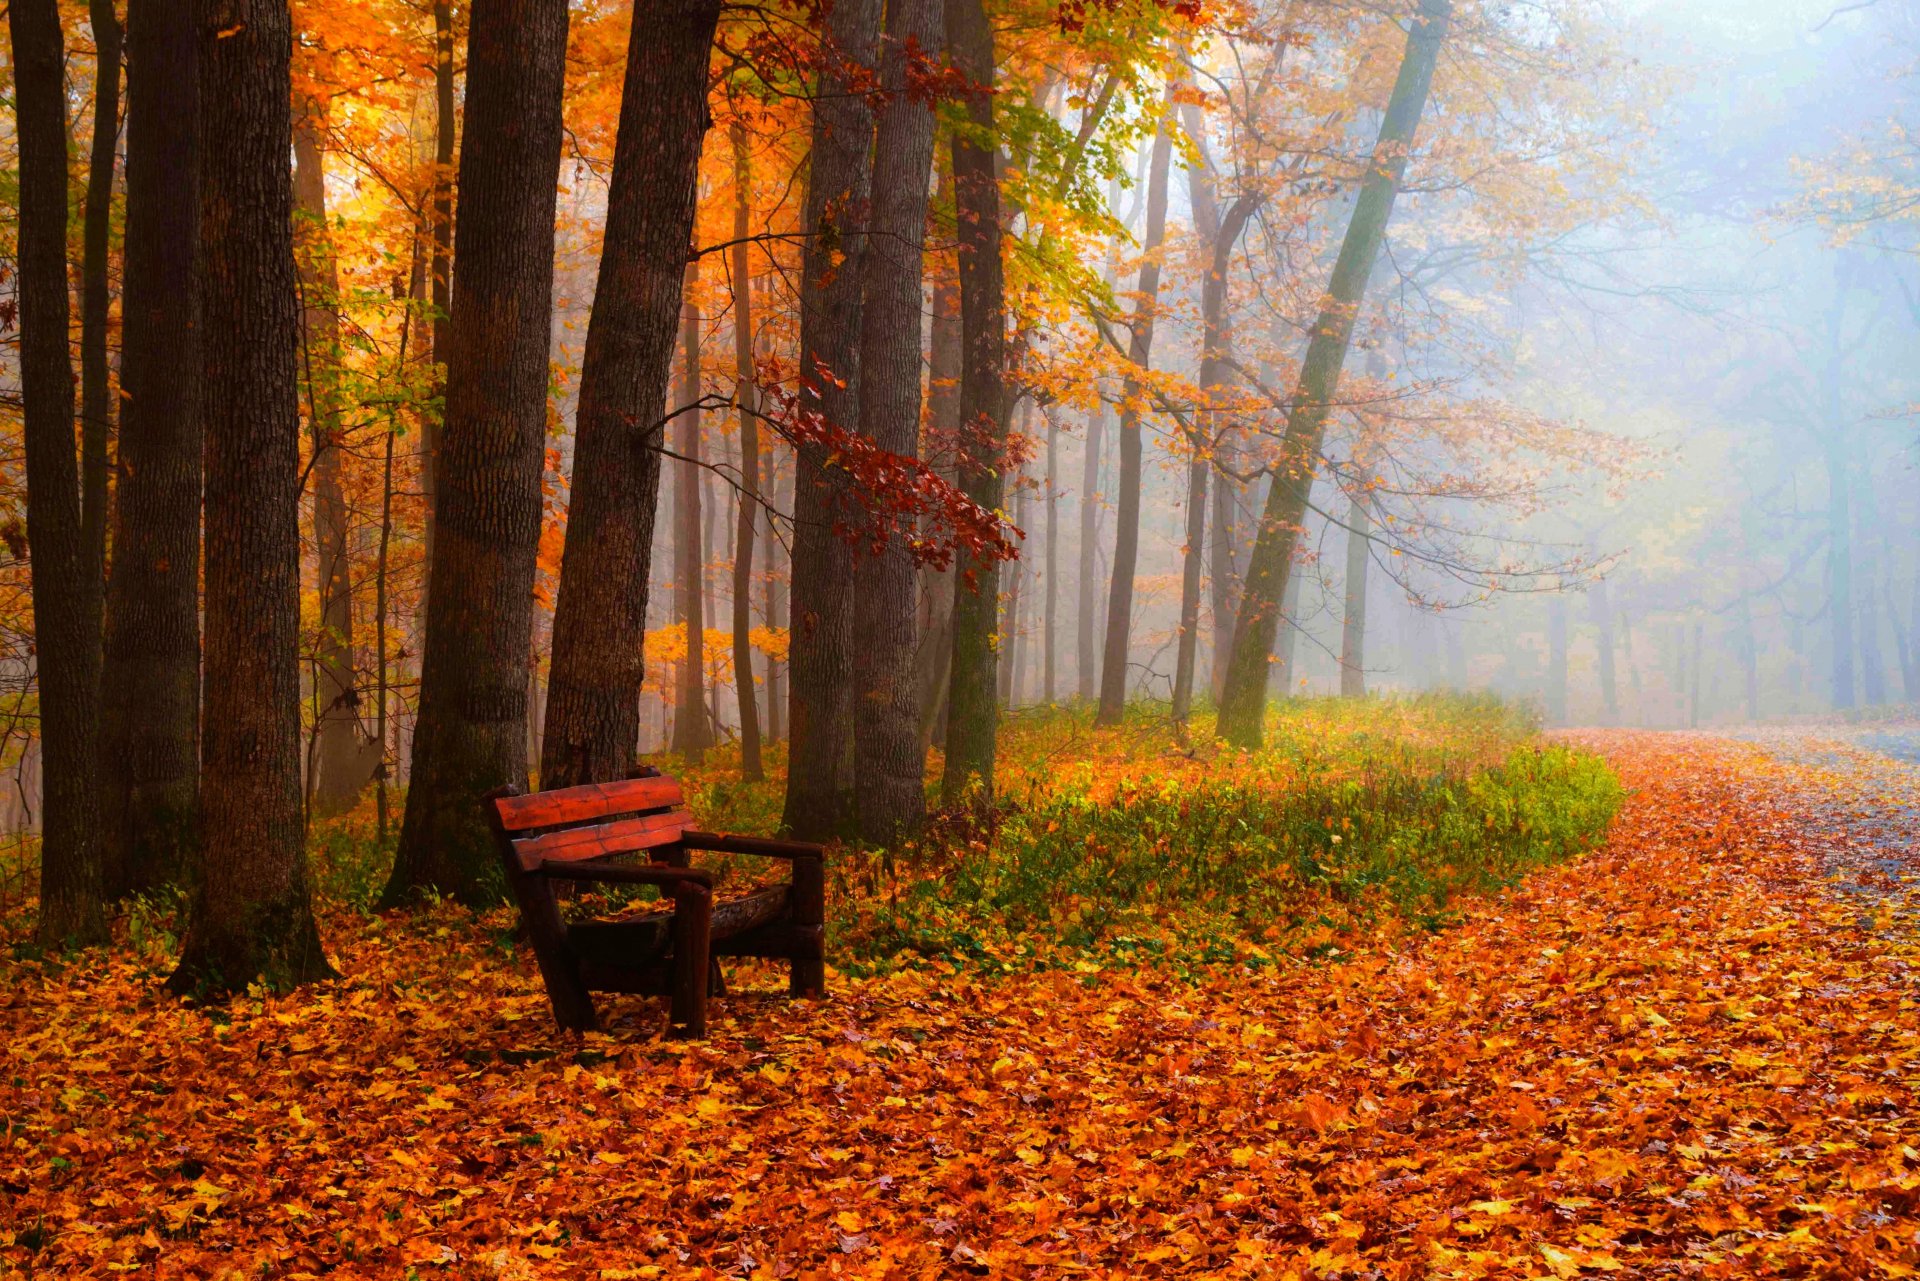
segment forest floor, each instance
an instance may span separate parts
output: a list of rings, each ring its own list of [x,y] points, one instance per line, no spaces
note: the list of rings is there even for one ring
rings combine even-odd
[[[1458,907],[1448,929],[1383,934],[1333,960],[1192,970],[1093,965],[1002,975],[938,964],[837,981],[824,1003],[734,997],[722,1005],[712,1041],[690,1045],[623,1033],[568,1040],[552,1030],[540,988],[481,917],[326,922],[346,981],[236,1004],[213,1017],[160,998],[152,969],[133,957],[2,961],[0,1273],[404,1277],[1246,1277],[1912,1276],[1920,1266],[1920,901],[1914,897],[1914,767],[1856,742],[1804,733],[1765,742],[1614,731],[1582,735],[1631,789],[1606,845]]]

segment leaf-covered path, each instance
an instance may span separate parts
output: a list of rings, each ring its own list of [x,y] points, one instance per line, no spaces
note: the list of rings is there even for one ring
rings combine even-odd
[[[43,1273],[401,1276],[862,1276],[1907,1276],[1920,1261],[1920,1045],[1914,1007],[1915,915],[1896,867],[1867,896],[1830,884],[1826,872],[1845,829],[1812,812],[1833,784],[1817,767],[1724,739],[1615,733],[1594,737],[1635,791],[1607,848],[1466,909],[1458,926],[1433,936],[1373,939],[1344,962],[1220,975],[1198,987],[1150,972],[1057,973],[993,981],[930,972],[839,986],[826,1004],[728,1001],[712,1043],[680,1047],[626,1035],[571,1044],[551,1032],[537,984],[477,926],[327,923],[348,980],[294,997],[236,1006],[224,1027],[163,999],[132,963],[52,970],[11,962],[0,1025],[9,1046],[0,1102],[11,1138],[0,1164],[0,1260]]]

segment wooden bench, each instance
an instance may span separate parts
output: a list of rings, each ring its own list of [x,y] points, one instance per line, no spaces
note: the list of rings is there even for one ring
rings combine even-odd
[[[599,1026],[590,992],[607,991],[671,996],[671,1020],[686,1036],[705,1036],[708,995],[719,955],[788,959],[792,995],[824,993],[824,873],[821,845],[694,831],[678,780],[652,771],[625,781],[526,794],[519,786],[496,789],[485,797],[488,818],[559,1025],[587,1031]],[[562,917],[555,882],[591,882],[658,886],[663,905],[620,918],[566,923]],[[712,874],[689,866],[694,849],[759,856],[789,861],[791,880],[716,901]],[[646,862],[614,861],[635,854]]]

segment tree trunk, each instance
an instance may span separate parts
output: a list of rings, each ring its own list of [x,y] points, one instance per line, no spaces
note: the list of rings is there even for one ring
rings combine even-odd
[[[672,0],[635,9],[636,35],[629,43],[599,271],[582,364],[568,521],[555,614],[540,774],[543,789],[624,779],[636,761],[654,530],[661,468],[661,428],[674,355],[675,319],[681,304],[687,249],[692,236],[697,171],[707,120],[707,74],[719,0]]]
[[[776,535],[775,522],[769,517],[768,564],[766,594],[766,615],[768,628],[777,632],[787,629],[787,581],[777,558],[782,545]],[[766,660],[768,725],[769,740],[779,741],[785,737],[784,661],[768,655]],[[782,477],[777,451],[769,450],[767,457],[768,481],[774,511],[782,510],[791,495],[791,471]]]
[[[965,104],[969,132],[955,132],[952,142],[962,323],[959,432],[967,444],[958,476],[963,493],[988,511],[999,511],[1004,497],[1000,463],[1006,444],[1008,405],[1001,201],[991,141],[996,136],[993,94],[996,72],[993,35],[981,0],[947,0],[945,22],[950,58],[969,86]],[[960,577],[955,599],[942,795],[949,806],[968,798],[989,803],[993,794],[997,712],[994,687],[999,571],[997,560],[968,552],[958,557]]]
[[[1360,480],[1361,493],[1350,499],[1346,543],[1341,655],[1341,696],[1348,698],[1364,697],[1366,690],[1366,647],[1368,573],[1371,556],[1370,511],[1365,498],[1365,480],[1363,476]]]
[[[1086,424],[1079,503],[1079,537],[1076,624],[1076,694],[1081,701],[1091,702],[1097,691],[1097,659],[1095,646],[1099,573],[1098,556],[1099,533],[1097,524],[1101,457],[1107,407],[1104,398],[1098,398]]]
[[[202,442],[198,283],[195,266],[199,221],[197,178],[198,43],[193,5],[129,0],[127,162],[122,318],[121,411],[111,579],[107,589],[100,717],[100,811],[108,890],[116,896],[183,879],[196,846],[200,658],[199,587]]]
[[[312,451],[312,532],[315,551],[320,631],[315,664],[317,723],[316,778],[308,783],[316,812],[328,815],[348,809],[370,778],[372,762],[363,750],[352,649],[353,639],[348,550],[348,511],[342,482],[341,361],[336,260],[327,218],[322,138],[325,128],[324,103],[309,103],[295,116],[293,137],[296,265],[304,301],[302,369]]]
[[[862,270],[865,286],[861,320],[859,420],[862,432],[880,448],[900,456],[917,456],[921,421],[921,351],[925,232],[936,120],[932,102],[910,90],[912,60],[935,53],[941,44],[942,0],[891,0],[879,68],[883,100],[876,113],[871,212]],[[915,568],[906,530],[898,530],[863,551],[854,565],[852,678],[860,731],[855,737],[857,823],[861,838],[884,846],[918,831],[925,818],[925,762],[919,743],[919,711],[915,675]]]
[[[1263,739],[1269,660],[1279,619],[1277,605],[1291,574],[1294,545],[1316,469],[1321,442],[1366,286],[1379,252],[1426,101],[1451,8],[1451,0],[1422,0],[1420,17],[1409,32],[1404,56],[1369,164],[1300,371],[1284,439],[1247,572],[1221,704],[1219,733],[1239,747],[1258,747]]]
[[[1052,706],[1056,699],[1056,666],[1058,551],[1058,522],[1057,515],[1058,476],[1057,459],[1059,430],[1054,416],[1048,413],[1045,480],[1045,538],[1043,662],[1041,703]]]
[[[1589,590],[1588,597],[1591,617],[1596,629],[1598,649],[1599,675],[1605,724],[1614,725],[1618,723],[1620,713],[1615,654],[1614,627],[1608,585],[1605,579],[1599,579]]]
[[[675,612],[685,631],[686,652],[678,671],[672,751],[698,762],[713,740],[706,706],[705,665],[705,544],[702,517],[701,414],[696,405],[701,393],[700,348],[701,317],[693,291],[698,279],[697,262],[685,265],[680,335],[682,348],[681,401],[675,423],[675,452],[680,456],[675,466]]]
[[[873,120],[867,96],[856,87],[875,64],[882,9],[881,0],[839,0],[827,11],[825,59],[815,89],[799,302],[801,409],[840,431],[856,431],[860,422],[860,346],[864,261],[872,160]],[[824,446],[814,441],[797,450],[791,583],[789,759],[783,826],[797,838],[817,840],[849,832],[854,817],[856,780],[853,689],[853,551],[833,528],[841,518],[845,480]]]
[[[1548,598],[1548,668],[1545,699],[1548,724],[1562,727],[1568,723],[1568,645],[1569,635],[1567,602],[1564,595],[1557,592]]]
[[[918,662],[919,750],[923,759],[930,749],[948,697],[951,671],[956,572],[952,568],[924,570],[924,589],[928,597],[927,625],[919,638]],[[934,284],[930,340],[927,422],[931,439],[941,448],[950,449],[959,424],[959,383],[962,357],[960,299],[957,279],[943,271]],[[947,479],[956,480],[958,474],[947,468]]]
[[[451,340],[452,256],[454,245],[455,150],[458,124],[455,96],[455,35],[452,16],[452,0],[433,0],[435,43],[435,167],[430,216],[430,299],[433,312],[429,358],[442,366],[435,390],[444,399]],[[440,456],[445,410],[424,414],[419,461],[424,513],[423,540],[426,577],[423,583],[422,611],[435,559],[437,511],[442,466]]]
[[[1143,444],[1138,405],[1144,393],[1136,375],[1128,374],[1119,424],[1119,458],[1117,523],[1109,593],[1097,725],[1117,725],[1123,717],[1129,671],[1130,625],[1137,563],[1143,476]],[[1164,234],[1172,143],[1171,131],[1163,122],[1155,136],[1148,179],[1144,256],[1137,284],[1138,301],[1130,323],[1129,361],[1134,370],[1144,371],[1149,367],[1161,271],[1159,253]]]
[[[201,278],[205,453],[205,667],[201,790],[203,849],[172,990],[202,994],[242,992],[256,980],[278,990],[331,976],[312,915],[307,880],[299,754],[299,309],[293,252],[290,75],[293,24],[285,1],[255,0],[238,20],[222,0],[202,0],[200,8]]]
[[[69,353],[69,304],[66,264],[67,188],[63,34],[55,0],[17,0],[8,11],[14,69],[19,205],[17,275],[29,543],[43,771],[40,909],[36,935],[45,946],[106,940],[100,839],[93,795],[100,669],[99,578],[83,538],[80,470],[75,454],[73,373]]]
[[[1010,709],[1022,705],[1025,669],[1031,644],[1025,614],[1030,614],[1029,585],[1033,577],[1029,559],[1032,486],[1023,469],[1016,479],[1015,523],[1022,533],[1022,556],[1014,565],[1012,587],[1007,598],[1003,633],[1006,639],[1006,652],[1003,662],[1002,705]],[[1021,425],[1021,434],[1026,435],[1030,424],[1030,415]]]
[[[89,18],[96,49],[93,127],[83,226],[81,345],[81,513],[83,554],[91,577],[93,633],[99,635],[105,573],[106,536],[109,513],[109,441],[113,432],[114,412],[109,369],[108,335],[111,294],[109,262],[114,173],[120,123],[120,74],[122,31],[111,0],[89,0]]]
[[[757,388],[753,351],[753,310],[748,237],[751,229],[752,195],[750,160],[745,126],[737,118],[730,127],[735,193],[732,258],[733,320],[736,366],[736,401],[739,412],[742,493],[739,499],[733,563],[733,655],[741,734],[743,778],[759,782],[764,776],[757,695],[754,687],[751,606],[756,529],[760,514],[760,455],[758,439]]]
[[[395,865],[382,902],[394,907],[433,887],[468,903],[492,903],[502,895],[501,875],[479,798],[489,789],[526,780],[527,665],[542,504],[556,194],[568,15],[564,0],[476,0],[471,10],[465,126],[461,149],[453,314],[446,347],[446,402],[435,507],[437,571],[430,591],[409,793]]]

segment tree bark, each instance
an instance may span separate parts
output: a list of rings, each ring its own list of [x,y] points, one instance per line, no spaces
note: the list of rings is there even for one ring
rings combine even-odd
[[[543,789],[624,779],[634,765],[638,745],[645,634],[661,465],[659,449],[695,209],[697,170],[706,129],[708,71],[718,0],[653,0],[634,9],[600,265],[582,364],[568,520],[555,613],[540,774]]]
[[[316,813],[337,813],[349,808],[372,774],[358,713],[359,695],[354,671],[347,505],[342,481],[341,402],[339,382],[341,359],[336,258],[327,219],[323,151],[324,103],[307,103],[296,115],[293,137],[296,264],[304,303],[302,369],[312,451],[312,532],[315,551],[320,632],[315,665],[315,701],[318,709],[316,773],[309,787]]]
[[[299,310],[293,250],[290,73],[293,27],[285,0],[201,0],[199,9],[202,161],[200,223],[205,449],[205,667],[201,790],[203,850],[172,990],[200,994],[240,993],[256,980],[279,990],[332,975],[313,920],[308,890],[299,757]]]
[[[751,167],[745,126],[736,118],[730,128],[735,193],[732,260],[733,317],[742,491],[738,504],[733,565],[733,595],[732,614],[734,669],[739,709],[743,778],[759,782],[764,776],[757,694],[754,687],[751,606],[756,529],[760,514],[760,454],[758,438],[758,396],[753,351],[753,313],[749,244],[752,209]]]
[[[81,517],[84,554],[92,581],[93,633],[99,635],[106,568],[105,559],[109,509],[109,441],[113,433],[114,411],[109,368],[108,333],[111,296],[109,253],[115,166],[120,123],[120,73],[122,34],[112,0],[89,0],[89,18],[96,49],[93,127],[83,227],[81,346]]]
[[[1045,583],[1043,637],[1043,674],[1041,702],[1051,706],[1056,700],[1056,645],[1058,556],[1057,483],[1058,426],[1053,415],[1048,413],[1045,478]]]
[[[107,889],[115,896],[183,879],[195,851],[198,758],[200,513],[202,458],[198,285],[195,266],[198,225],[197,166],[198,44],[192,5],[130,0],[127,13],[128,101],[120,427],[111,579],[107,588],[100,704],[99,803]]]
[[[1341,697],[1363,698],[1366,691],[1366,643],[1368,574],[1371,557],[1370,512],[1365,495],[1366,478],[1362,476],[1359,481],[1362,490],[1350,499],[1347,523],[1341,654]]]
[[[855,86],[875,64],[882,11],[880,0],[837,0],[828,11],[823,65],[815,89],[805,220],[806,239],[799,285],[801,410],[844,432],[860,424],[860,345],[864,263],[871,183],[873,120],[866,96]],[[854,818],[856,781],[853,686],[853,551],[837,533],[846,481],[817,441],[797,450],[791,582],[789,760],[783,826],[797,838],[816,840],[849,833]]]
[[[1101,458],[1107,408],[1104,398],[1098,398],[1087,422],[1085,432],[1079,505],[1079,532],[1076,625],[1076,693],[1079,700],[1090,703],[1096,695],[1098,673],[1096,648],[1097,598],[1099,577],[1098,552],[1099,534],[1097,525]]]
[[[952,141],[962,325],[959,419],[964,448],[959,473],[961,492],[988,511],[999,511],[1004,498],[1000,463],[1006,447],[1008,403],[1001,201],[991,140],[996,136],[993,94],[996,72],[993,35],[981,0],[946,0],[945,25],[950,57],[969,85],[965,106],[969,132],[956,132]],[[960,581],[956,591],[942,795],[948,806],[967,799],[990,803],[993,794],[996,732],[995,671],[999,565],[992,557],[966,553],[959,556]]]
[[[568,16],[564,0],[476,0],[471,11],[465,126],[461,148],[453,313],[446,352],[446,402],[435,503],[437,571],[430,591],[411,779],[396,862],[382,902],[396,907],[429,887],[476,905],[499,900],[502,878],[479,799],[486,790],[527,779],[527,669],[542,502],[556,195],[562,131],[561,109]]]
[[[937,56],[941,41],[942,0],[891,0],[880,58],[881,105],[875,114],[872,207],[862,269],[865,285],[861,317],[859,422],[863,434],[883,450],[905,457],[917,456],[921,417],[921,356],[924,243],[936,119],[932,103],[911,88],[913,63]],[[855,737],[857,831],[869,843],[887,845],[918,831],[925,819],[924,757],[919,746],[919,710],[915,678],[915,568],[906,530],[895,532],[865,548],[854,564],[852,678],[860,731]]]
[[[90,562],[83,532],[80,471],[76,457],[73,372],[69,354],[69,303],[66,266],[67,172],[63,34],[55,0],[17,0],[8,10],[14,70],[19,202],[17,274],[29,540],[43,774],[40,906],[36,934],[44,945],[96,943],[106,938],[100,839],[93,796],[100,666],[98,566]]]
[[[1136,376],[1128,374],[1119,422],[1119,460],[1117,522],[1108,602],[1097,725],[1118,725],[1123,717],[1129,671],[1130,627],[1137,564],[1143,476],[1143,444],[1138,403],[1145,392]],[[1144,256],[1137,283],[1138,298],[1130,324],[1129,360],[1133,369],[1143,371],[1149,368],[1161,272],[1159,253],[1164,236],[1172,142],[1171,130],[1163,123],[1155,134],[1148,178]]]
[[[675,612],[685,631],[685,657],[678,670],[672,751],[697,762],[713,741],[706,705],[705,645],[705,541],[702,517],[701,414],[696,405],[701,393],[700,348],[701,316],[693,292],[698,280],[697,263],[685,265],[680,333],[682,349],[681,402],[675,424],[675,478]]]
[[[1219,733],[1235,745],[1256,749],[1263,739],[1269,660],[1279,619],[1277,605],[1291,573],[1294,545],[1316,469],[1321,442],[1355,324],[1429,94],[1438,53],[1451,12],[1451,0],[1422,0],[1420,16],[1409,31],[1405,52],[1373,152],[1302,365],[1282,447],[1248,567],[1220,709]]]

